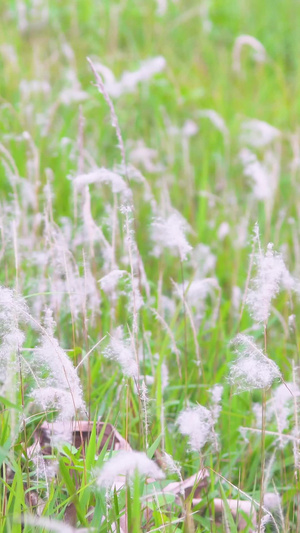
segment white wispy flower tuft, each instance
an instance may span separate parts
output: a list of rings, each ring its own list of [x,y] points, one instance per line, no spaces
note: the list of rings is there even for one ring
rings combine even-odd
[[[233,52],[233,70],[240,74],[241,70],[241,53],[242,49],[245,45],[251,47],[253,51],[253,58],[256,62],[260,63],[266,61],[266,52],[264,47],[261,42],[252,36],[248,35],[241,35],[236,38],[234,45]]]
[[[198,113],[199,117],[203,117],[208,118],[215,128],[221,132],[226,140],[228,140],[229,136],[229,132],[224,120],[215,110],[209,109],[204,109],[206,110],[202,110]]]
[[[221,241],[225,239],[225,237],[229,234],[230,230],[230,227],[228,223],[228,222],[223,221],[220,225],[217,232],[218,237]]]
[[[88,533],[88,531],[95,531],[95,528],[83,528],[77,529],[69,525],[62,521],[55,520],[51,518],[45,517],[38,517],[30,514],[26,514],[22,519],[22,521],[25,525],[35,527],[33,528],[45,529],[49,532],[58,533]]]
[[[232,342],[233,346],[235,346],[235,353],[239,356],[231,366],[229,377],[229,382],[237,387],[237,392],[248,391],[255,389],[266,389],[270,387],[275,379],[281,379],[281,374],[277,365],[263,353],[261,349],[257,347],[253,338],[244,334],[238,334]]]
[[[297,402],[296,398],[299,398],[300,392],[298,386],[292,382],[290,383],[282,383],[274,390],[272,399],[268,402],[266,415],[268,420],[275,419],[277,424],[279,436],[278,438],[279,442],[279,447],[282,448],[289,440],[283,433],[290,426],[290,418],[293,412],[293,408],[295,407],[294,402]]]
[[[105,66],[98,62],[94,64],[96,71],[102,75],[104,79],[105,88],[107,92],[111,97],[116,98],[120,97],[123,93],[130,93],[135,91],[138,84],[142,82],[148,81],[154,76],[164,70],[166,66],[166,59],[162,56],[158,56],[146,60],[142,62],[138,70],[130,72],[126,71],[122,74],[121,79],[117,81],[112,71]]]
[[[129,276],[128,272],[124,270],[114,269],[106,275],[99,280],[98,281],[100,284],[101,289],[107,294],[113,293],[116,289],[117,286],[120,279],[125,276]]]
[[[168,367],[166,363],[162,363],[161,368],[161,373],[162,391],[164,391],[165,390],[169,383],[169,372]]]
[[[212,405],[210,409],[214,423],[216,423],[218,419],[222,409],[222,402],[223,386],[219,384],[215,384],[209,391],[211,395]]]
[[[65,421],[72,419],[75,415],[76,409],[75,410],[71,392],[64,390],[60,388],[52,387],[43,387],[33,390],[32,395],[33,399],[46,411],[52,410],[58,410],[59,414],[59,419]]]
[[[59,98],[61,103],[65,105],[69,105],[71,104],[85,101],[89,96],[87,92],[84,91],[79,88],[67,88],[69,89],[64,89],[60,94]]]
[[[273,251],[273,244],[269,242],[266,254],[260,252],[256,255],[255,260],[257,271],[256,276],[252,281],[252,286],[249,291],[246,300],[248,306],[252,317],[255,321],[265,323],[269,318],[272,299],[279,293],[281,288],[291,290],[296,288],[296,284],[286,267],[283,260],[282,255]]]
[[[203,319],[204,318],[207,305],[207,300],[208,296],[212,300],[213,310],[211,318],[212,323],[215,323],[218,315],[218,311],[219,307],[221,290],[218,282],[216,278],[206,278],[202,279],[195,279],[189,285],[186,281],[184,285],[185,296],[188,304],[195,312],[195,322],[198,327]]]
[[[263,162],[260,162],[257,157],[252,151],[247,148],[243,148],[239,154],[239,159],[243,167],[243,172],[246,177],[250,178],[254,196],[259,200],[266,200],[272,197],[276,189],[276,182],[272,178],[271,174],[266,167]]]
[[[161,218],[158,218],[153,221],[151,225],[152,235],[152,240],[154,243],[154,248],[153,252],[155,256],[160,256],[164,248],[167,248],[178,253],[182,261],[186,259],[188,254],[192,249],[185,236],[186,226],[183,218],[176,213],[174,213],[165,220]]]
[[[34,80],[23,80],[20,82],[20,86],[19,86],[22,97],[26,100],[28,100],[34,96],[38,95],[39,94],[49,95],[51,91],[51,87],[49,83],[45,80],[36,80],[32,79]]]
[[[84,411],[85,407],[80,380],[74,367],[71,361],[59,344],[57,340],[53,335],[53,331],[55,324],[52,318],[52,314],[51,310],[47,309],[45,315],[45,328],[43,332],[41,345],[35,350],[35,355],[40,364],[47,367],[50,371],[50,375],[47,379],[47,386],[39,389],[35,391],[34,396],[44,407],[56,405],[60,412],[61,418],[75,416],[77,410]]]
[[[8,288],[0,287],[0,363],[0,382],[5,388],[5,382],[7,378],[7,372],[17,372],[17,353],[23,345],[25,339],[25,335],[19,328],[19,321],[26,321],[28,310],[24,300]]]
[[[168,472],[176,474],[179,478],[181,480],[182,480],[182,476],[181,472],[180,463],[174,460],[173,457],[166,452],[163,452],[162,455],[163,460],[165,464],[165,468],[169,471]]]
[[[137,379],[139,374],[137,362],[129,339],[125,339],[123,330],[120,325],[115,332],[115,336],[111,337],[110,343],[104,352],[104,356],[109,359],[117,361],[121,366],[124,375],[130,377]]]
[[[266,122],[256,119],[251,119],[243,122],[241,126],[240,142],[243,144],[247,144],[254,148],[264,147],[280,137],[281,133],[278,129]]]
[[[208,441],[212,440],[213,436],[213,422],[212,413],[208,409],[201,405],[196,406],[198,407],[187,408],[181,412],[177,420],[180,432],[184,435],[188,436],[191,450],[199,452]]]
[[[140,475],[149,477],[160,480],[165,478],[165,476],[162,470],[158,467],[154,461],[150,460],[144,452],[130,451],[124,451],[117,452],[111,459],[109,459],[105,464],[99,474],[97,481],[98,487],[110,488],[115,482],[120,480],[118,476],[122,476],[128,479],[133,477],[136,471]]]
[[[181,134],[185,137],[191,137],[197,134],[199,130],[198,126],[197,125],[193,120],[189,119],[187,119],[184,124],[181,130]]]
[[[296,320],[296,316],[295,314],[291,314],[288,318],[288,325],[291,330],[294,330],[295,328],[296,321],[294,320]]]
[[[143,140],[140,139],[136,142],[131,141],[128,143],[130,148],[129,157],[131,162],[135,165],[141,164],[147,172],[151,173],[158,172],[162,172],[165,168],[161,163],[157,161],[158,157],[158,153],[156,149],[149,148],[146,146]],[[145,183],[145,178],[141,175],[140,177],[131,167],[131,172],[132,176],[141,181]]]
[[[110,185],[113,193],[121,193],[126,195],[130,195],[129,189],[127,185],[121,176],[115,172],[112,171],[105,168],[99,168],[85,174],[81,174],[73,178],[73,184],[79,191],[83,190],[86,185],[97,183]]]

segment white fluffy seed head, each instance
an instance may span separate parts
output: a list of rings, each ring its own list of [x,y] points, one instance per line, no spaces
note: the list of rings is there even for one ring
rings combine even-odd
[[[243,334],[239,334],[232,342],[232,344],[235,348],[235,353],[239,356],[231,366],[229,376],[229,382],[237,387],[237,392],[250,391],[254,389],[268,389],[272,384],[275,379],[281,379],[281,374],[279,369],[275,363],[265,355],[261,349],[257,347],[253,338]]]
[[[106,462],[98,475],[97,482],[98,487],[110,488],[117,480],[120,480],[120,476],[124,477],[124,482],[134,476],[137,471],[140,476],[150,477],[159,480],[164,478],[165,476],[161,469],[158,467],[154,461],[150,460],[144,452],[130,451],[125,451],[125,450],[116,453],[113,457]]]
[[[57,340],[53,335],[53,332],[55,324],[52,318],[51,311],[47,310],[45,314],[45,329],[40,346],[36,349],[35,354],[37,361],[49,371],[49,375],[46,381],[45,387],[39,389],[34,392],[34,397],[46,410],[49,406],[58,408],[61,418],[70,418],[76,415],[76,411],[84,411],[85,407],[80,380],[74,367],[71,361],[65,352],[60,346]]]
[[[120,365],[125,376],[130,377],[137,379],[139,374],[137,362],[129,339],[124,338],[124,333],[122,327],[118,327],[116,331],[114,336],[112,336],[110,342],[108,346],[104,352],[104,356],[109,359],[117,361]]]
[[[17,372],[18,370],[16,359],[16,354],[23,344],[25,339],[25,335],[19,328],[19,321],[25,322],[27,319],[28,309],[23,299],[8,288],[0,287],[0,368],[0,388],[2,385],[5,387],[7,372]]]
[[[253,58],[256,62],[260,63],[266,61],[266,52],[264,47],[261,42],[254,37],[250,35],[243,34],[238,36],[235,41],[233,49],[233,70],[238,73],[241,73],[241,51],[245,45],[250,47],[253,51]]]
[[[273,391],[273,395],[267,406],[267,420],[275,419],[278,428],[279,438],[279,447],[282,448],[289,440],[284,438],[283,432],[289,428],[291,417],[295,407],[294,402],[297,401],[300,395],[300,391],[296,383],[290,382],[292,383],[282,383]]]
[[[114,293],[117,287],[119,280],[125,276],[128,276],[128,272],[124,270],[114,269],[106,275],[99,280],[98,281],[100,284],[102,290],[107,294],[109,294]]]
[[[69,392],[60,388],[50,387],[43,387],[34,390],[32,394],[33,399],[41,406],[44,411],[48,411],[53,409],[59,413],[58,419],[64,421],[70,420],[75,416],[76,408],[73,401],[72,394]]]
[[[260,252],[256,255],[255,260],[257,270],[256,275],[252,280],[251,285],[246,301],[252,317],[255,321],[265,323],[269,318],[272,299],[280,292],[281,288],[289,290],[293,290],[296,286],[295,282],[285,266],[282,255],[273,251],[273,244],[269,243],[266,254]]]
[[[122,75],[120,80],[116,80],[112,71],[105,66],[99,63],[94,64],[96,69],[103,77],[105,84],[105,88],[107,92],[111,97],[116,98],[120,97],[122,94],[134,92],[139,83],[149,81],[154,76],[164,70],[166,63],[165,57],[160,56],[148,59],[140,63],[139,69],[130,72],[126,70]]]
[[[185,260],[192,249],[185,236],[186,229],[186,225],[183,218],[176,213],[174,213],[166,219],[158,218],[153,221],[151,226],[152,234],[152,240],[154,244],[153,254],[156,256],[160,256],[164,248],[167,248],[176,253],[179,254],[181,261]]]
[[[219,384],[215,384],[210,390],[212,404],[211,408],[211,412],[214,423],[216,423],[218,419],[222,409],[222,403],[223,386]]]
[[[213,419],[210,410],[199,404],[197,407],[187,408],[181,412],[177,420],[180,432],[184,435],[188,436],[191,450],[200,452],[206,443],[212,439],[213,435]]]
[[[126,183],[120,175],[112,171],[102,167],[103,168],[98,168],[88,173],[76,176],[73,180],[73,185],[77,190],[82,191],[87,185],[99,183],[98,184],[110,185],[113,193],[115,194],[120,193],[126,196],[130,196],[130,191]]]
[[[178,476],[181,481],[182,479],[181,470],[179,462],[175,461],[173,457],[166,452],[163,452],[162,455],[163,460],[165,464],[165,467],[168,471],[169,472]]]
[[[241,128],[240,142],[243,144],[247,144],[254,148],[264,147],[280,137],[280,131],[276,128],[268,123],[257,119],[250,119],[252,120],[247,120],[242,123]]]
[[[243,148],[239,154],[239,159],[243,167],[243,172],[245,176],[251,180],[251,183],[254,197],[260,200],[267,200],[273,197],[277,185],[276,181],[268,170],[264,162],[259,161],[256,155],[252,151],[247,148]]]

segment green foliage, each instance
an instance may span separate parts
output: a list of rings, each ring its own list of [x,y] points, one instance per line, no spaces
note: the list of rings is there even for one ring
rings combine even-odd
[[[129,158],[131,141],[142,141],[157,152],[157,160],[164,168],[153,174],[140,165],[158,204],[164,184],[168,189],[171,203],[192,226],[190,243],[208,245],[217,258],[215,273],[222,291],[216,324],[210,325],[215,303],[209,295],[203,319],[196,333],[202,361],[202,374],[196,360],[193,330],[181,300],[176,300],[169,324],[180,353],[180,370],[167,332],[148,306],[141,310],[138,338],[142,374],[155,378],[149,386],[148,456],[155,459],[163,448],[180,463],[184,479],[204,466],[211,468],[209,484],[202,496],[210,504],[198,503],[195,519],[196,531],[223,531],[212,521],[213,499],[221,496],[230,532],[238,529],[226,500],[238,496],[220,483],[215,471],[258,501],[262,474],[261,432],[247,432],[247,441],[240,435],[240,427],[257,428],[252,405],[261,402],[261,391],[234,395],[227,382],[228,368],[234,357],[228,344],[238,331],[248,330],[253,324],[246,309],[241,317],[233,313],[232,292],[235,286],[245,289],[254,222],[259,221],[263,246],[272,240],[278,250],[282,245],[291,271],[299,274],[298,182],[297,151],[290,141],[300,122],[299,86],[300,76],[299,2],[279,0],[270,3],[253,0],[169,0],[166,13],[159,17],[155,0],[144,1],[54,0],[41,2],[48,10],[47,22],[34,18],[34,1],[2,0],[0,7],[0,60],[1,82],[0,107],[0,203],[13,219],[14,174],[32,181],[36,199],[21,216],[19,227],[28,226],[31,235],[40,236],[44,248],[43,225],[30,226],[28,220],[36,214],[44,215],[46,207],[44,188],[49,181],[53,190],[53,217],[59,228],[66,218],[72,220],[70,239],[75,239],[74,196],[70,177],[79,173],[81,115],[84,119],[83,143],[90,162],[111,169],[121,161],[108,106],[96,89],[86,56],[111,68],[118,80],[124,71],[134,71],[144,59],[164,55],[166,70],[114,101]],[[96,419],[111,422],[134,449],[146,449],[142,407],[135,382],[123,378],[115,362],[106,360],[100,346],[79,369],[90,420],[95,422],[85,451],[72,447],[57,450],[58,470],[55,479],[35,478],[35,468],[25,449],[33,444],[33,432],[45,418],[33,405],[31,393],[35,378],[30,372],[13,399],[0,396],[0,533],[21,533],[22,515],[31,514],[63,520],[70,505],[75,508],[74,527],[94,527],[96,531],[120,531],[122,520],[126,519],[129,531],[188,531],[189,521],[183,519],[183,509],[191,510],[191,504],[161,492],[165,483],[178,480],[175,474],[167,474],[167,482],[146,484],[137,474],[127,487],[112,493],[108,504],[104,489],[95,488],[95,476],[111,453],[107,445],[98,453],[104,430],[97,438]],[[280,177],[270,213],[263,201],[254,200],[238,159],[240,122],[251,117],[271,123],[282,132]],[[58,339],[76,366],[101,337],[121,323],[131,333],[132,314],[126,294],[127,282],[121,279],[122,294],[112,312],[111,300],[101,291],[100,313],[93,322],[92,313],[80,311],[74,320],[71,300],[65,295],[61,308],[54,309]],[[192,283],[194,271],[166,251],[159,260],[152,255],[148,229],[154,213],[149,202],[144,202],[142,185],[133,182],[134,232],[151,291],[151,306],[161,310],[161,295],[173,297],[172,281]],[[180,411],[190,403],[210,406],[210,389],[216,382],[224,385],[222,410],[217,426],[219,447],[206,446],[201,457],[188,451],[187,440],[181,436],[175,423]],[[295,467],[292,442],[283,448],[274,445],[274,435],[266,435],[267,468],[275,452],[267,490],[281,493],[285,532],[299,526],[299,478],[294,476]],[[291,380],[292,360],[299,367],[299,334],[288,332],[288,316],[299,309],[297,302],[284,293],[273,303],[277,310],[268,322],[268,352],[280,368],[286,381]],[[32,308],[39,297],[46,304],[51,293],[49,287],[42,293],[36,285],[38,270],[34,261],[20,254],[16,272],[15,244],[6,239],[7,226],[0,218],[0,285],[18,288]],[[267,62],[257,63],[247,45],[242,51],[240,76],[232,70],[232,55],[235,39],[246,33],[262,42],[267,52]],[[110,190],[91,187],[91,213],[101,225],[114,201]],[[96,281],[103,276],[103,260],[99,243],[94,243],[94,253],[74,254],[72,260],[83,277],[86,257]],[[89,98],[65,106],[60,99],[62,90],[75,85],[75,77]],[[169,127],[182,128],[187,118],[196,122],[200,131],[185,144],[182,135],[170,135]],[[198,114],[202,110],[213,109],[225,120],[229,142],[208,118]],[[47,81],[49,89],[26,97],[21,82],[39,79]],[[37,346],[37,332],[30,324],[27,333],[25,349]],[[123,259],[124,228],[119,220],[117,261]],[[237,247],[238,229],[247,220],[245,244]],[[223,240],[218,237],[218,228],[227,220],[231,230]],[[29,25],[22,29],[20,5],[26,5]],[[169,367],[169,385],[163,390],[162,363]],[[45,266],[45,275],[52,285],[53,267]],[[205,26],[205,5],[209,7],[210,32]],[[278,430],[274,421],[267,429],[275,434]],[[110,238],[109,228],[103,223],[104,237]],[[261,342],[262,329],[252,333]],[[34,500],[37,487],[43,503]],[[29,533],[33,526],[25,525],[23,531]],[[17,186],[19,197],[26,194]]]

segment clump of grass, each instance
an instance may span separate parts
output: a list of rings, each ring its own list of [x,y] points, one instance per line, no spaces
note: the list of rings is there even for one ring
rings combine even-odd
[[[299,468],[299,345],[297,321],[299,310],[299,232],[296,224],[300,143],[294,102],[299,77],[297,7],[281,2],[276,10],[253,3],[244,26],[244,7],[233,14],[231,0],[221,9],[218,2],[149,2],[140,9],[136,2],[101,3],[90,0],[76,4],[28,0],[1,6],[0,58],[3,82],[1,99],[0,268],[0,532],[30,532],[32,528],[73,531],[233,531],[247,531],[300,531]],[[83,418],[91,429],[76,442],[69,431],[44,443],[38,438],[42,423],[69,428]],[[116,431],[106,440],[109,424],[113,424],[125,439],[126,450],[117,451]],[[100,417],[104,425],[99,435],[96,422]]]

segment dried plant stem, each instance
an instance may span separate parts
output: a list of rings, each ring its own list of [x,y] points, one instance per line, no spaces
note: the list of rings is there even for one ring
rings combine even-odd
[[[260,503],[258,519],[258,531],[260,531],[261,524],[263,511],[264,492],[265,486],[264,480],[265,476],[265,448],[266,426],[266,391],[264,388],[262,391],[262,421],[261,444],[261,472],[260,495]],[[267,325],[265,322],[264,327],[264,350],[267,358]]]
[[[185,401],[187,401],[188,387],[188,360],[187,339],[187,322],[186,309],[184,304],[183,306],[184,320],[184,346],[185,366],[184,370],[185,374]],[[185,282],[184,275],[183,263],[181,259],[181,257],[180,259],[181,274],[182,282],[182,296],[183,302],[185,301],[184,286]]]
[[[251,274],[253,266],[255,254],[255,250],[256,240],[254,240],[250,257],[249,267],[248,269],[246,282],[245,286],[245,290],[243,296],[241,308],[238,320],[237,329],[239,329],[242,317],[246,302],[251,276]]]

